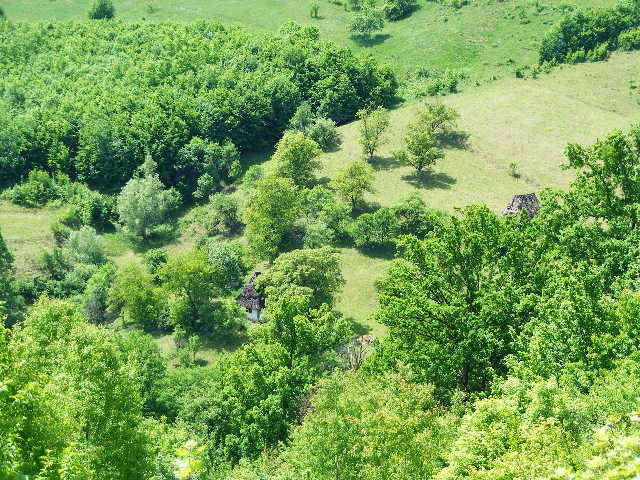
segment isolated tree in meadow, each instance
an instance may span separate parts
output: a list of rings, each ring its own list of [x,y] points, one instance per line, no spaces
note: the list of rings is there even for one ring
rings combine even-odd
[[[365,193],[374,193],[373,182],[375,177],[375,173],[373,169],[367,162],[357,159],[347,164],[341,169],[338,172],[330,183],[330,185],[342,198],[350,203],[353,211],[361,203],[363,202]]]
[[[249,198],[247,206],[243,212],[243,216],[246,226],[245,230],[250,252],[255,258],[271,261],[277,257],[278,251],[282,244],[286,234],[292,230],[299,211],[300,196],[298,190],[289,178],[268,177],[256,182],[256,188]]]
[[[441,103],[431,103],[426,105],[425,110],[420,113],[419,117],[421,121],[428,125],[430,129],[438,135],[455,128],[459,114],[456,110]]]
[[[437,160],[444,158],[444,152],[441,148],[436,134],[427,123],[421,119],[409,125],[404,139],[405,143],[405,150],[398,151],[394,153],[397,160],[415,168],[419,174],[426,168],[435,164]]]
[[[93,4],[89,11],[88,15],[90,19],[112,19],[115,15],[115,8],[113,4],[112,0],[94,0]]]
[[[314,171],[320,168],[321,164],[317,157],[321,154],[321,150],[316,142],[306,137],[303,132],[295,131],[287,131],[278,143],[273,157],[276,163],[276,175],[283,177],[290,178],[296,185],[303,186],[308,186],[314,181]]]
[[[173,189],[166,190],[156,171],[156,163],[148,156],[144,163],[136,174],[123,188],[117,199],[117,209],[121,222],[128,231],[133,234],[148,237],[153,227],[160,225],[165,222],[170,212],[180,204],[180,194]]]
[[[361,110],[357,112],[357,116],[360,120],[360,135],[359,142],[362,148],[364,154],[369,161],[373,159],[376,152],[382,143],[386,141],[384,134],[390,124],[389,113],[383,106],[376,109],[372,110]]]
[[[382,30],[385,24],[385,14],[383,10],[375,7],[376,6],[369,3],[367,3],[360,8],[360,10],[354,13],[348,25],[348,30],[354,35],[369,39],[373,32]]]

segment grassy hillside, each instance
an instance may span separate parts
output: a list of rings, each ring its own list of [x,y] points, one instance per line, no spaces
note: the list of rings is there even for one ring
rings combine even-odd
[[[117,18],[124,21],[192,21],[200,19],[214,19],[225,23],[242,25],[262,31],[274,31],[284,22],[291,20],[318,26],[323,37],[349,47],[356,51],[372,53],[377,59],[391,63],[400,73],[423,67],[447,68],[464,71],[475,81],[513,73],[515,64],[528,64],[537,61],[537,44],[551,24],[562,18],[564,7],[570,4],[586,7],[612,5],[616,0],[583,0],[572,2],[561,0],[471,0],[469,5],[457,9],[434,2],[420,0],[421,8],[410,17],[401,21],[388,23],[384,30],[366,43],[352,39],[346,29],[350,16],[341,2],[320,1],[320,19],[311,19],[309,13],[311,1],[291,0],[147,0],[114,0]],[[92,0],[3,0],[2,4],[8,18],[15,21],[85,20]]]
[[[421,104],[412,103],[393,111],[389,141],[383,148],[377,161],[376,192],[367,199],[382,205],[394,204],[413,191],[418,191],[430,206],[450,211],[470,203],[485,203],[497,211],[504,207],[513,194],[535,191],[545,187],[565,187],[571,178],[558,167],[563,160],[563,150],[568,141],[589,143],[613,128],[626,128],[630,123],[640,120],[639,96],[631,81],[640,77],[640,53],[616,54],[607,62],[562,67],[537,79],[523,80],[506,78],[461,94],[445,97],[444,101],[458,110],[461,115],[459,129],[468,136],[465,148],[448,148],[446,158],[436,166],[432,175],[423,182],[417,181],[409,168],[395,163],[390,152],[400,147],[403,129],[413,118]],[[375,281],[384,270],[388,259],[364,254],[354,249],[343,249],[343,272],[347,282],[338,308],[354,320],[360,330],[383,336],[385,328],[366,318],[376,307]],[[0,228],[17,258],[18,268],[23,273],[33,269],[33,262],[41,248],[51,247],[49,228],[57,212],[50,210],[28,210],[0,202]],[[321,177],[331,177],[341,165],[359,155],[357,122],[341,127],[342,143],[338,151],[323,155]],[[105,235],[108,251],[118,263],[136,259],[142,249],[118,234]],[[167,247],[173,252],[190,246],[190,239],[181,238]],[[507,166],[514,161],[519,164],[521,179],[514,179],[507,173]]]

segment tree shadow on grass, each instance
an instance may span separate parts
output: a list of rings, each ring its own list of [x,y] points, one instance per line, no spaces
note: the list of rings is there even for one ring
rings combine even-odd
[[[411,174],[403,176],[402,179],[406,181],[411,185],[417,188],[424,189],[450,189],[457,181],[456,179],[447,174],[442,172],[438,173],[424,172],[414,172]]]
[[[351,35],[351,39],[360,46],[365,47],[369,47],[381,44],[388,40],[392,36],[389,34],[378,34],[366,37],[361,35]]]
[[[402,163],[392,156],[390,157],[379,157],[375,156],[369,163],[375,170],[381,171],[379,170],[390,170],[402,166]]]
[[[351,324],[353,329],[353,333],[357,336],[368,334],[371,332],[371,328],[367,325],[364,324],[357,320],[353,317],[350,316],[345,319]]]
[[[365,256],[372,258],[390,260],[394,259],[395,253],[395,246],[392,242],[384,245],[372,247],[361,247],[357,250]]]
[[[441,148],[450,148],[466,150],[470,148],[469,138],[469,134],[465,132],[461,131],[446,131],[438,134],[438,138]]]

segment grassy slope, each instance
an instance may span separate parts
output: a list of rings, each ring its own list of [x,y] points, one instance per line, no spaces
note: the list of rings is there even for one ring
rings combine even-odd
[[[415,103],[392,112],[392,126],[389,143],[380,151],[381,160],[377,162],[376,192],[368,198],[383,205],[394,204],[413,191],[418,191],[430,206],[450,211],[471,203],[484,203],[499,212],[516,193],[528,193],[546,187],[566,188],[571,174],[558,168],[563,160],[563,151],[567,141],[590,143],[612,129],[623,128],[640,120],[639,94],[630,88],[630,80],[640,78],[640,53],[614,55],[608,62],[567,66],[534,80],[503,79],[487,86],[444,98],[444,102],[456,108],[461,115],[459,129],[469,134],[468,149],[448,149],[446,158],[436,166],[430,180],[424,183],[416,182],[411,169],[394,163],[390,153],[400,147],[403,127],[412,120],[420,105]],[[376,308],[375,280],[384,270],[386,261],[348,249],[343,252],[345,276],[347,283],[339,308],[346,314],[363,322],[377,334],[384,333],[383,327],[372,321],[365,321],[366,315]],[[322,176],[331,177],[341,165],[359,155],[357,122],[341,128],[343,142],[339,151],[324,155]],[[507,167],[513,160],[519,164],[522,177],[517,180],[508,175]]]
[[[230,24],[244,25],[257,30],[273,32],[284,22],[291,20],[319,26],[322,37],[349,47],[356,51],[371,53],[380,60],[391,63],[398,72],[414,70],[418,66],[432,66],[465,70],[475,81],[513,72],[513,63],[530,64],[537,60],[537,43],[552,24],[562,17],[559,5],[570,3],[583,6],[613,5],[616,0],[582,0],[571,2],[563,0],[541,0],[537,2],[529,0],[471,0],[471,4],[458,10],[432,2],[420,0],[421,8],[410,17],[399,22],[389,23],[381,33],[366,44],[352,39],[346,29],[350,16],[341,3],[321,2],[320,19],[311,19],[309,15],[310,0],[118,0],[114,0],[117,18],[126,21],[192,21],[201,19],[216,20]],[[92,0],[3,0],[2,5],[9,20],[18,21],[85,20]],[[525,11],[526,23],[522,23],[518,9]]]
[[[381,159],[377,163],[376,193],[368,199],[384,205],[393,204],[416,189],[430,206],[448,210],[471,203],[485,203],[497,211],[507,203],[513,194],[538,190],[543,187],[564,187],[570,179],[569,174],[559,169],[566,141],[591,142],[613,128],[623,128],[640,119],[637,91],[630,89],[630,80],[640,78],[640,53],[614,55],[608,62],[564,67],[534,80],[503,79],[458,95],[444,97],[444,102],[455,107],[461,114],[460,129],[469,134],[468,148],[448,150],[446,159],[438,164],[429,180],[422,183],[414,181],[410,168],[394,164],[390,153],[399,147],[404,126],[412,120],[419,107],[417,103],[409,104],[392,112],[392,128],[389,134],[390,142],[380,151]],[[338,307],[364,330],[370,330],[376,335],[383,335],[385,328],[366,318],[376,307],[375,279],[384,271],[387,260],[367,256],[353,249],[344,249],[344,273],[347,283]],[[18,260],[18,268],[23,273],[32,270],[31,262],[41,247],[51,247],[49,228],[55,217],[56,211],[22,209],[0,201],[0,228]],[[357,132],[358,125],[354,123],[341,127],[343,143],[338,151],[324,155],[321,176],[331,177],[340,166],[358,155]],[[106,236],[109,252],[120,262],[137,258],[137,249],[117,235]],[[507,175],[506,166],[513,161],[519,162],[523,178],[516,180]],[[173,251],[183,250],[190,243],[182,239],[168,247]]]

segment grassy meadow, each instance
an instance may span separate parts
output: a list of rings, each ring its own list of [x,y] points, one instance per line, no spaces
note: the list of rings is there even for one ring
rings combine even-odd
[[[430,174],[421,179],[414,177],[412,169],[394,162],[392,152],[400,147],[404,128],[413,119],[420,107],[420,102],[409,103],[393,111],[388,139],[374,165],[377,171],[374,194],[369,195],[368,202],[391,206],[416,190],[430,206],[452,212],[455,208],[474,203],[484,203],[499,212],[514,194],[538,191],[545,187],[564,188],[570,180],[570,174],[560,169],[565,145],[570,141],[589,143],[614,128],[623,128],[640,119],[639,97],[634,81],[640,77],[640,53],[616,53],[609,61],[561,67],[536,79],[505,78],[440,100],[460,111],[459,128],[461,141],[447,149],[445,159],[437,164]],[[345,288],[337,308],[353,320],[358,331],[384,335],[386,329],[368,317],[376,309],[375,281],[384,271],[389,255],[373,254],[346,247],[342,251]],[[16,257],[19,273],[33,272],[34,262],[42,248],[51,248],[52,242],[49,227],[59,212],[54,209],[30,210],[0,202],[0,228]],[[343,164],[359,155],[358,122],[340,127],[342,143],[336,151],[322,155],[322,169],[318,176],[325,180],[332,177]],[[109,255],[119,264],[137,260],[148,246],[137,243],[121,233],[110,233],[103,236]],[[193,239],[182,236],[165,245],[171,253],[185,250],[193,246]],[[519,179],[510,175],[508,169],[510,162],[518,163]],[[170,338],[158,340],[170,350]],[[203,355],[213,355],[213,349]]]
[[[310,18],[311,0],[114,0],[117,19],[128,22],[213,20],[228,24],[241,25],[253,30],[272,32],[285,22],[290,20],[318,26],[322,37],[362,53],[371,54],[379,60],[391,64],[399,74],[413,71],[419,67],[460,70],[469,76],[468,83],[483,82],[496,77],[512,75],[516,65],[536,63],[538,43],[546,31],[563,16],[564,9],[569,3],[585,7],[614,5],[616,0],[581,0],[577,2],[567,2],[563,0],[471,0],[468,5],[458,9],[436,2],[420,0],[420,8],[409,17],[397,22],[390,22],[367,42],[352,38],[346,27],[352,14],[344,9],[344,0],[320,1],[319,18]],[[8,18],[13,21],[56,21],[85,20],[92,0],[3,0],[2,5]]]

